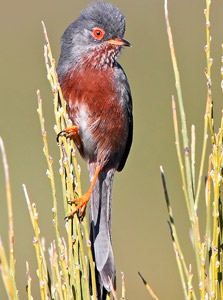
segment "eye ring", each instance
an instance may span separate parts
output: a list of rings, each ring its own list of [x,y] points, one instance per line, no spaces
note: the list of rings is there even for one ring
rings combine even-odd
[[[94,38],[98,40],[100,40],[104,37],[105,33],[104,30],[98,27],[94,28],[92,33]]]

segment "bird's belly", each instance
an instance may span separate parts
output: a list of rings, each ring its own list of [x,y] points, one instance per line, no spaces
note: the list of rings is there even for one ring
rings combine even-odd
[[[103,166],[107,165],[110,168],[117,168],[123,156],[127,142],[129,126],[127,106],[119,89],[116,88],[114,73],[114,69],[110,68],[105,70],[99,69],[91,69],[87,71],[84,69],[80,72],[72,71],[67,78],[63,81],[62,88],[63,94],[68,105],[67,110],[69,116],[74,125],[79,126],[79,134],[83,146],[79,149],[82,156],[89,162],[97,162]]]
[[[76,116],[76,122],[79,129],[79,134],[82,142],[83,148],[83,157],[90,162],[95,161],[100,162],[105,166],[109,161],[110,167],[116,168],[121,160],[125,148],[126,142],[127,121],[125,119],[124,114],[121,108],[117,103],[111,103],[111,105],[106,105],[106,109],[100,109],[94,110],[94,108],[84,104],[79,105],[78,112]]]

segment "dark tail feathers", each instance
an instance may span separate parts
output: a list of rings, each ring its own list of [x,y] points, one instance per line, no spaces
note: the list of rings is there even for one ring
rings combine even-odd
[[[114,174],[115,170],[110,170],[108,171],[102,171],[100,172],[92,193],[91,200],[90,199],[91,207],[90,215],[91,233],[90,232],[91,239],[93,256],[95,261],[96,278],[97,286],[98,299],[105,299],[107,292],[110,292],[110,280],[115,287],[115,268],[113,252],[111,242],[111,216],[112,186]]]

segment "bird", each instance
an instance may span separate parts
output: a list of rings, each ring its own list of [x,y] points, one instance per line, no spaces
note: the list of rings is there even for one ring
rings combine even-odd
[[[125,27],[125,18],[120,9],[107,2],[98,1],[90,3],[86,9],[82,11],[79,17],[67,27],[61,38],[61,50],[57,68],[58,79],[67,107],[67,114],[73,125],[60,132],[58,136],[64,135],[68,138],[73,139],[78,150],[87,163],[91,185],[89,191],[78,199],[73,200],[79,204],[69,216],[70,217],[79,210],[83,213],[90,199],[90,235],[92,251],[95,263],[98,299],[103,299],[105,294],[111,292],[111,283],[115,286],[116,274],[111,236],[111,214],[112,188],[115,171],[123,171],[132,144],[133,130],[132,98],[130,88],[126,74],[117,59],[123,47],[131,47],[130,43],[124,39]]]

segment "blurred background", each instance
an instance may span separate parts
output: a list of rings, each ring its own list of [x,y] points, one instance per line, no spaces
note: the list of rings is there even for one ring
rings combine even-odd
[[[163,1],[151,0],[130,1],[126,0],[110,1],[120,8],[126,16],[127,26],[125,38],[132,43],[132,48],[125,49],[119,59],[127,74],[131,86],[134,104],[134,139],[132,149],[124,171],[115,175],[113,198],[113,241],[119,288],[121,284],[119,272],[124,271],[128,299],[151,299],[137,274],[139,270],[152,287],[160,299],[182,299],[183,295],[167,222],[168,218],[158,166],[163,165],[167,178],[167,182],[179,236],[184,252],[187,265],[191,263],[195,271],[195,264],[189,234],[187,213],[182,191],[174,141],[171,106],[171,95],[176,93],[164,19]],[[43,54],[44,38],[40,21],[44,20],[47,28],[54,57],[58,60],[60,48],[60,37],[65,29],[87,5],[90,0],[62,1],[55,0],[37,1],[22,0],[11,2],[4,1],[0,14],[1,47],[0,64],[0,82],[1,88],[0,105],[0,135],[4,139],[10,170],[13,198],[15,225],[15,248],[17,283],[21,300],[26,298],[26,285],[25,260],[29,261],[32,279],[32,291],[35,299],[40,299],[36,270],[35,252],[32,244],[33,233],[22,189],[22,183],[26,184],[32,202],[37,204],[40,217],[39,222],[42,236],[46,237],[46,248],[54,238],[51,214],[52,203],[50,186],[46,174],[46,162],[42,150],[42,140],[37,112],[36,89],[41,90],[51,155],[54,159],[54,171],[58,173],[58,151],[54,129],[52,94],[46,76]],[[205,1],[181,0],[169,0],[168,6],[181,78],[188,129],[195,123],[197,138],[197,166],[199,166],[203,131],[203,122],[206,100],[206,80],[204,75],[205,61],[205,20],[204,15]],[[214,110],[217,128],[222,106],[222,97],[220,85],[221,44],[223,40],[223,1],[214,1],[211,10],[213,73],[213,91],[215,102]],[[8,243],[8,225],[2,163],[0,159],[0,234],[7,249]],[[89,188],[89,181],[85,163],[79,159],[82,169],[83,192]],[[0,277],[0,299],[6,299],[3,283]],[[64,225],[64,214],[61,198],[60,211],[60,226]],[[205,217],[201,208],[200,217]]]

